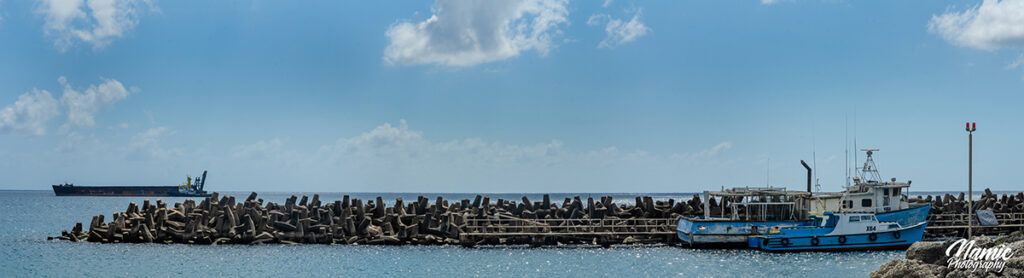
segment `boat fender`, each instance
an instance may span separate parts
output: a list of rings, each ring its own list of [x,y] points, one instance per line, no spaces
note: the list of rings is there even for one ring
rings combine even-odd
[[[902,236],[901,235],[900,231],[894,231],[893,235],[894,237],[894,238],[898,239]]]
[[[811,244],[815,246],[819,245],[820,242],[818,238],[817,237],[813,237],[811,240]]]
[[[790,243],[788,238],[785,238],[781,239],[781,244],[784,246],[788,246],[789,244]]]
[[[847,242],[847,238],[844,236],[840,236],[838,239],[839,243],[841,244],[845,244]]]
[[[877,234],[873,233],[871,235],[870,233],[868,239],[871,241],[876,241],[877,239]]]
[[[767,238],[762,238],[762,243],[764,246],[768,246],[769,242],[769,239]]]

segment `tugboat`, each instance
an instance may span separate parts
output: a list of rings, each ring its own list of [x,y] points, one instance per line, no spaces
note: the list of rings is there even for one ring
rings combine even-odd
[[[196,176],[194,184],[192,177],[187,177],[184,184],[176,186],[77,186],[67,183],[63,184],[51,185],[56,196],[115,196],[126,197],[143,196],[166,197],[208,197],[212,195],[204,190],[206,179],[207,171],[204,171],[201,178]]]
[[[864,213],[835,213],[827,212],[821,217],[815,217],[814,225],[794,227],[782,227],[771,231],[766,235],[749,237],[748,247],[775,252],[882,250],[893,250],[906,249],[912,244],[922,239],[927,223],[925,221],[906,227],[894,222],[878,221],[874,214]]]

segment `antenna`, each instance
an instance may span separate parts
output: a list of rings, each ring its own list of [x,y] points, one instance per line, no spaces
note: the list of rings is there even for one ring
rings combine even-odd
[[[860,149],[866,152],[866,159],[862,168],[861,178],[867,181],[873,181],[880,182],[881,180],[880,176],[878,172],[877,167],[872,157],[872,153],[880,150],[876,148],[874,149]]]
[[[853,140],[854,146],[854,150],[857,150],[857,123],[856,104],[854,104],[854,121],[853,127],[854,133]],[[858,163],[857,156],[855,152],[854,158],[855,162],[854,164],[855,168]]]
[[[818,181],[817,173],[816,158],[816,146],[815,129],[814,122],[812,119],[812,162],[814,170],[812,172],[814,175],[815,191],[820,192],[820,184]]]
[[[770,159],[769,157],[767,161],[766,176],[766,187],[770,187]]]
[[[845,181],[845,186],[849,186],[850,177],[849,164],[849,119],[848,115],[844,115],[845,128],[844,141],[844,157]]]

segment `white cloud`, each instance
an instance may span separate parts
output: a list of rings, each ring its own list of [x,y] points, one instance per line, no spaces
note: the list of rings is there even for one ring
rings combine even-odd
[[[166,160],[173,156],[182,154],[183,150],[176,148],[167,148],[162,145],[163,139],[174,135],[175,132],[166,127],[154,127],[132,136],[128,144],[122,148],[128,159],[135,160]]]
[[[628,22],[621,19],[613,18],[609,15],[605,14],[595,14],[588,18],[587,24],[593,26],[598,26],[606,22],[605,27],[606,36],[598,45],[599,48],[606,48],[611,49],[633,41],[649,33],[652,30],[639,19],[642,13],[642,9],[637,9],[633,16]]]
[[[45,16],[44,34],[53,38],[55,46],[62,51],[66,51],[78,41],[89,44],[96,50],[104,48],[116,39],[121,37],[138,23],[138,8],[143,4],[149,5],[151,9],[155,9],[150,1],[130,0],[36,0],[40,3],[38,11]]]
[[[677,154],[619,150],[616,146],[590,150],[573,150],[560,140],[552,140],[531,144],[509,144],[476,138],[459,139],[440,141],[428,139],[422,131],[411,129],[404,120],[396,125],[384,124],[357,136],[342,138],[331,144],[321,147],[317,155],[305,156],[304,160],[316,162],[298,168],[326,167],[325,172],[332,173],[325,179],[347,184],[370,185],[366,190],[451,190],[459,187],[464,193],[478,185],[505,192],[540,191],[558,191],[560,186],[620,192],[627,191],[634,188],[617,188],[618,184],[644,186],[677,183],[679,178],[702,171],[722,167],[723,153],[732,147],[732,142],[722,142],[703,150]]]
[[[774,4],[778,2],[777,0],[760,0],[761,4],[766,5],[770,5]]]
[[[555,157],[562,152],[563,143],[556,140],[550,142],[524,146],[518,145],[508,145],[495,142],[487,143],[477,138],[471,138],[446,142],[432,142],[424,138],[421,131],[410,130],[406,121],[402,119],[398,126],[393,126],[388,123],[377,127],[373,130],[355,137],[339,139],[335,144],[321,148],[321,152],[329,153],[338,157],[357,157],[366,158],[370,157],[396,159],[430,160],[439,159],[444,161],[481,163],[539,161]]]
[[[609,21],[611,19],[610,15],[606,14],[593,14],[588,18],[587,25],[594,26],[598,26],[605,22]]]
[[[46,133],[46,126],[50,119],[54,118],[60,114],[60,109],[57,101],[51,95],[48,91],[42,90],[34,89],[30,92],[20,95],[15,103],[7,106],[0,110],[0,134],[26,134],[41,135]]]
[[[985,50],[993,50],[1001,48],[1024,48],[1024,0],[1006,0],[1002,1],[986,0],[982,3],[961,12],[949,11],[940,15],[933,15],[928,25],[929,31],[940,35],[946,40],[956,45]]]
[[[33,89],[32,92],[22,94],[15,103],[3,108],[0,112],[0,134],[30,134],[41,135],[46,133],[47,125],[51,119],[59,115],[64,111],[67,115],[67,121],[61,128],[62,132],[66,132],[72,127],[91,127],[95,125],[95,115],[102,108],[125,98],[131,93],[119,81],[112,79],[101,79],[105,82],[98,85],[91,85],[83,92],[76,91],[64,76],[57,78],[63,88],[63,93],[59,102],[46,90]]]
[[[74,131],[67,133],[54,150],[55,152],[67,154],[84,151],[90,155],[95,155],[98,153],[106,152],[107,148],[96,138],[95,134],[89,134],[87,137]],[[112,154],[117,152],[108,152]]]
[[[436,64],[448,66],[468,66],[507,59],[518,56],[521,52],[533,50],[544,56],[555,46],[551,39],[561,35],[560,25],[568,24],[568,0],[475,1],[468,0],[437,0],[432,9],[432,15],[422,22],[398,22],[389,27],[386,33],[390,43],[385,50],[384,59],[388,64]]]
[[[61,104],[67,109],[67,126],[91,127],[95,125],[95,114],[103,107],[123,99],[127,98],[130,93],[119,81],[112,79],[102,79],[105,81],[99,85],[92,85],[83,92],[75,91],[67,81],[65,77],[60,77],[58,80],[64,88],[64,92],[61,98]]]
[[[697,157],[713,157],[717,156],[722,152],[732,148],[733,145],[732,142],[727,141],[725,142],[721,142],[709,149],[701,151],[696,154]]]
[[[1020,54],[1020,56],[1011,63],[1005,67],[1007,70],[1011,70],[1015,69],[1024,68],[1024,54]],[[1024,79],[1024,76],[1022,76],[1022,79]]]
[[[253,160],[258,160],[267,159],[276,156],[279,152],[280,154],[284,141],[278,138],[267,141],[260,141],[252,144],[236,146],[233,150],[232,155],[239,158]]]
[[[603,8],[607,8],[612,5],[612,4],[614,0],[605,0],[602,5]]]

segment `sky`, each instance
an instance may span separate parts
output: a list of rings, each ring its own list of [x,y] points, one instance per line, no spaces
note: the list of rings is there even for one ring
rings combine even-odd
[[[911,191],[966,190],[968,145],[964,122],[978,122],[974,150],[974,188],[1021,189],[1024,121],[1024,0],[984,1],[580,1],[558,0],[478,1],[290,1],[0,0],[0,189],[48,189],[51,184],[70,182],[79,185],[177,185],[207,169],[211,191],[441,192],[692,192],[742,186],[781,186],[799,190],[806,186],[802,159],[813,165],[822,191],[840,191],[851,168],[865,156],[855,148],[879,148],[875,157],[882,179],[913,180]]]

